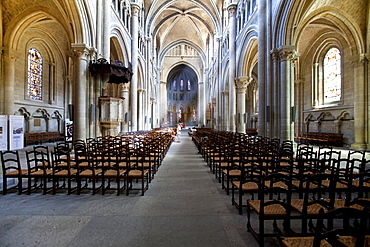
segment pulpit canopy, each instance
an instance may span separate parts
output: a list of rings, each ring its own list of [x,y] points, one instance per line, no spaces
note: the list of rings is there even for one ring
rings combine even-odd
[[[113,83],[118,84],[123,83],[127,83],[131,80],[133,73],[131,69],[132,68],[127,68],[123,66],[122,62],[117,60],[113,63],[108,63],[107,59],[101,58],[96,61],[90,61],[89,69],[92,76],[94,76],[98,74],[102,74],[103,75],[107,74],[109,75],[109,79],[108,83]]]

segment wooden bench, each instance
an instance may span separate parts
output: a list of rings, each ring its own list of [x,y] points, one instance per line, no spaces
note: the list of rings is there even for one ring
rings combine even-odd
[[[343,134],[338,133],[320,132],[307,132],[305,133],[301,133],[297,136],[294,137],[295,142],[303,144],[309,144],[321,146],[343,146]]]
[[[31,143],[38,144],[42,144],[43,141],[48,141],[48,142],[52,141],[54,142],[58,140],[64,139],[60,132],[58,131],[54,131],[56,132],[42,132],[30,133],[26,133],[24,134],[25,142],[25,146],[26,146]]]
[[[246,129],[246,133],[249,135],[254,136],[258,135],[258,130],[254,128],[248,128],[250,129]]]

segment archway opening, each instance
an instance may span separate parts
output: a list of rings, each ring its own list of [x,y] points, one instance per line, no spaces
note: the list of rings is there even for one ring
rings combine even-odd
[[[190,67],[186,65],[182,64],[177,66],[171,70],[168,76],[167,83],[167,101],[170,107],[168,108],[169,112],[168,116],[178,116],[175,118],[169,118],[168,120],[171,125],[174,125],[178,123],[183,123],[188,126],[192,125],[196,125],[197,114],[197,110],[194,110],[192,113],[186,111],[190,109],[198,109],[198,78],[194,70]],[[178,112],[173,112],[175,108]]]

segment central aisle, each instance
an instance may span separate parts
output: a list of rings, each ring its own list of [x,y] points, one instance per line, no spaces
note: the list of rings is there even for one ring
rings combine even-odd
[[[138,215],[148,224],[147,230],[142,232],[143,238],[137,246],[257,246],[251,234],[246,231],[246,215],[240,216],[236,208],[231,205],[231,196],[227,196],[225,191],[221,190],[221,186],[210,171],[187,132],[183,130],[180,143],[174,142],[171,146],[159,170],[144,197],[139,198],[130,216]]]

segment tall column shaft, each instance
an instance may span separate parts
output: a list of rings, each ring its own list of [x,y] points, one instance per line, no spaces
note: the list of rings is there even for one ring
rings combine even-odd
[[[74,59],[75,57],[74,66],[74,74],[73,87],[74,117],[74,131],[73,136],[74,140],[85,140],[87,131],[87,113],[88,109],[86,100],[87,88],[87,68],[88,64],[87,57],[89,53],[85,45],[83,44],[72,44],[72,48],[74,52]]]
[[[131,102],[130,100],[131,106],[131,127],[132,131],[137,131],[139,127],[138,124],[138,68],[138,42],[139,20],[140,6],[137,4],[132,4],[131,7],[132,7],[131,28],[132,43],[131,44],[131,59],[132,69],[133,75],[131,81],[131,92],[130,96]]]
[[[293,80],[291,72],[291,59],[293,59],[294,47],[290,46],[284,46],[280,48],[280,109],[280,139],[285,140],[291,139],[292,131],[291,111],[292,103],[292,98],[293,96],[291,92],[292,88],[292,80]]]
[[[245,133],[246,129],[245,128],[245,123],[244,114],[246,113],[245,100],[246,96],[246,92],[250,78],[246,76],[242,76],[244,77],[240,77],[236,80],[237,92],[237,114],[238,118],[237,125],[237,132],[241,133]]]
[[[128,124],[129,118],[128,113],[129,115],[129,100],[130,102],[129,95],[129,86],[128,84],[124,84],[121,89],[121,97],[125,98],[124,99],[123,102],[123,117],[124,115],[123,122],[121,127],[121,131],[126,132],[130,131],[129,130],[129,126]]]
[[[351,146],[352,148],[360,150],[365,150],[367,147],[366,142],[367,130],[366,124],[367,120],[367,108],[366,104],[367,100],[368,68],[369,64],[368,60],[365,55],[362,55],[359,62],[357,63],[357,67],[355,70],[355,88],[354,111],[354,142]]]
[[[270,108],[272,113],[271,114],[270,124],[271,128],[271,136],[277,139],[280,135],[280,106],[279,97],[280,93],[279,74],[279,54],[277,50],[274,50],[272,53],[273,70],[272,74],[273,86],[273,94],[274,96],[271,102],[272,102]]]
[[[229,35],[229,109],[229,131],[236,132],[236,92],[235,88],[236,70],[236,41],[235,43],[236,35],[236,16],[237,4],[232,4],[228,6],[229,18],[229,28],[230,26]]]
[[[266,71],[266,55],[267,57],[266,50],[266,0],[259,0],[258,3],[258,98],[259,96],[258,103],[258,131],[259,135],[264,136],[266,135]]]
[[[102,31],[101,31],[103,35],[102,36],[102,52],[103,58],[107,59],[109,63],[110,53],[110,32],[111,28],[110,27],[111,7],[111,1],[103,0],[103,24]]]
[[[7,115],[13,115],[15,111],[14,106],[14,99],[15,71],[15,65],[16,57],[14,52],[8,49],[4,50],[5,54],[4,58],[5,62],[5,68],[4,89],[4,114]]]

